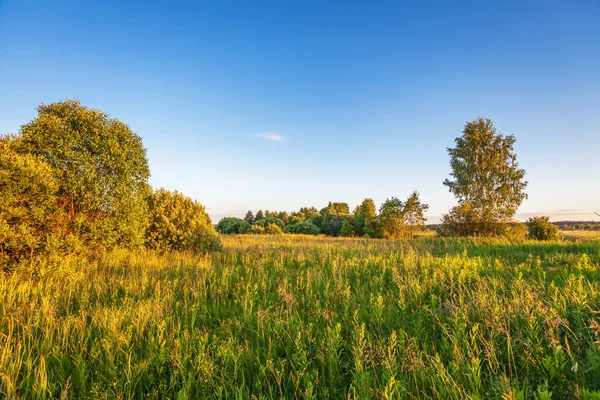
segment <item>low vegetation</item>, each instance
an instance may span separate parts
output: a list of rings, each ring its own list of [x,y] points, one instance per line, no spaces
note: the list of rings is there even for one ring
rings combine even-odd
[[[600,395],[600,243],[530,242],[515,244],[499,239],[461,239],[423,238],[410,241],[396,241],[287,235],[271,236],[237,235],[223,238],[224,250],[207,255],[121,250],[109,252],[94,259],[70,256],[20,266],[0,279],[0,391],[9,398],[358,398],[439,398],[474,399],[565,398],[598,399]]]

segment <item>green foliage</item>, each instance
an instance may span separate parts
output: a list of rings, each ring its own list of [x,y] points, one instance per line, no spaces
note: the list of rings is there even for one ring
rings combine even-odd
[[[528,238],[528,229],[525,223],[518,222],[512,222],[507,224],[506,228],[502,235],[504,237],[508,240],[513,243],[517,243],[522,242]]]
[[[256,214],[255,218],[254,219],[254,223],[255,223],[264,219],[265,217],[265,216],[262,210],[259,210]]]
[[[45,246],[49,235],[56,226],[54,220],[55,216],[56,194],[58,190],[58,184],[51,167],[39,157],[29,154],[20,154],[17,150],[18,145],[14,137],[0,137],[0,265],[16,262],[26,257],[30,258],[39,253]]]
[[[147,207],[144,199],[148,193],[147,183],[149,171],[146,153],[140,137],[125,124],[98,110],[84,107],[76,100],[68,100],[61,102],[38,106],[38,117],[21,128],[21,151],[40,157],[53,169],[59,186],[57,194],[70,223],[68,228],[89,244],[131,246],[142,244],[147,220]]]
[[[597,317],[600,306],[600,243],[548,242],[530,241],[514,245],[503,239],[473,238],[429,238],[407,242],[290,235],[286,236],[223,236],[224,251],[208,255],[119,250],[101,254],[91,259],[71,256],[21,266],[0,278],[0,390],[7,399],[63,398],[68,399],[295,399],[533,399],[551,394],[553,399],[596,399],[600,394],[600,324]]]
[[[365,199],[357,208],[354,213],[354,226],[356,235],[360,236],[375,237],[377,236],[377,213],[375,204],[372,199]]]
[[[399,239],[407,237],[409,232],[407,228],[404,207],[405,209],[404,203],[396,197],[393,197],[385,201],[380,208],[379,221],[379,227],[382,237],[389,239]]]
[[[252,225],[253,224],[255,219],[253,214],[251,210],[249,210],[246,214],[244,218],[245,221],[249,223],[248,224]]]
[[[234,217],[227,217],[220,220],[216,227],[217,231],[222,234],[242,234],[249,233],[251,226],[246,220]]]
[[[352,224],[348,218],[344,218],[342,222],[342,225],[340,229],[340,236],[344,237],[348,237],[355,236],[355,232],[353,224]]]
[[[310,221],[302,221],[304,222],[299,222],[292,224],[286,226],[285,231],[287,233],[298,234],[319,235],[320,231],[319,227],[314,224]]]
[[[457,198],[459,205],[453,210],[448,218],[450,225],[445,228],[447,232],[456,231],[468,234],[493,235],[506,228],[505,224],[509,222],[522,202],[528,196],[524,193],[527,183],[524,179],[525,171],[519,168],[513,149],[515,137],[511,135],[506,137],[498,133],[489,119],[479,118],[466,124],[462,136],[455,140],[456,148],[448,148],[453,180],[447,179],[443,182]],[[463,223],[457,231],[456,227],[462,219]],[[475,227],[477,231],[468,230]],[[470,215],[466,216],[467,211]]]
[[[419,191],[413,191],[404,204],[404,216],[408,225],[410,226],[410,232],[412,237],[414,230],[415,227],[424,227],[427,219],[424,214],[429,208],[428,204],[424,203],[420,200]]]
[[[283,221],[278,218],[273,216],[270,216],[256,221],[254,225],[259,225],[265,228],[266,228],[267,225],[272,224],[277,226],[282,230],[284,229],[285,225]]]
[[[541,216],[539,217],[535,217],[529,218],[526,222],[527,227],[529,232],[529,237],[533,239],[542,241],[549,240],[562,240],[562,235],[558,227],[549,221],[549,217],[545,216]]]
[[[210,219],[203,206],[196,201],[176,191],[172,192],[161,188],[153,192],[149,197],[149,210],[150,222],[146,234],[146,243],[149,248],[162,251],[179,250],[190,250],[198,252],[205,252],[219,249],[221,245]]]

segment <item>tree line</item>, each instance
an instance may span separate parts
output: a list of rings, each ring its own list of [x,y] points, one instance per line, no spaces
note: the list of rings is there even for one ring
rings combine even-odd
[[[34,258],[37,254],[117,247],[145,247],[161,251],[178,250],[207,251],[220,248],[220,240],[202,204],[178,192],[150,188],[148,162],[141,138],[124,123],[99,110],[84,107],[76,99],[38,106],[36,118],[22,126],[18,134],[0,136],[0,263],[6,264]],[[478,118],[465,124],[463,135],[455,139],[455,147],[447,149],[450,159],[451,174],[443,183],[456,198],[458,204],[442,217],[439,233],[448,236],[508,236],[543,238],[556,238],[558,230],[546,217],[533,218],[522,224],[513,220],[516,211],[526,197],[525,171],[519,167],[513,148],[516,138],[498,133],[489,119]],[[366,199],[351,212],[347,203],[331,202],[323,208],[306,207],[292,213],[259,211],[254,215],[250,210],[244,218],[226,217],[217,224],[217,230],[223,234],[240,233],[289,233],[382,238],[407,238],[424,227],[428,205],[421,200],[418,191],[413,191],[404,202],[396,197],[389,198],[377,209],[372,199]]]
[[[424,213],[428,210],[429,206],[421,201],[418,191],[413,191],[404,202],[396,197],[388,198],[377,211],[374,200],[367,198],[351,212],[348,204],[343,202],[329,202],[328,206],[318,210],[313,207],[304,207],[289,214],[285,211],[275,212],[258,210],[255,216],[252,211],[248,211],[244,218],[229,217],[221,219],[216,227],[217,231],[223,234],[242,234],[246,233],[265,234],[278,234],[287,233],[349,237],[354,236],[363,237],[397,239],[411,237],[415,232],[424,228],[426,219]]]

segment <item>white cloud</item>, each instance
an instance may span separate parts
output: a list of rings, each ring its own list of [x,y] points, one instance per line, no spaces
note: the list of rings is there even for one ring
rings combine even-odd
[[[268,140],[271,141],[281,142],[285,141],[284,137],[274,132],[262,132],[264,133],[259,133],[254,135],[255,137]]]

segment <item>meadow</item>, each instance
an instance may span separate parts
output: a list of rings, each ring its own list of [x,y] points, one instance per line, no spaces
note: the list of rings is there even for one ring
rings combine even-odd
[[[301,235],[235,235],[223,237],[224,250],[204,256],[174,252],[162,255],[152,251],[113,251],[92,257],[81,255],[42,258],[0,276],[0,398],[123,399],[163,398],[186,399],[355,398],[550,399],[600,399],[600,242],[510,242],[505,240],[451,239],[423,237],[407,241],[326,238]]]

